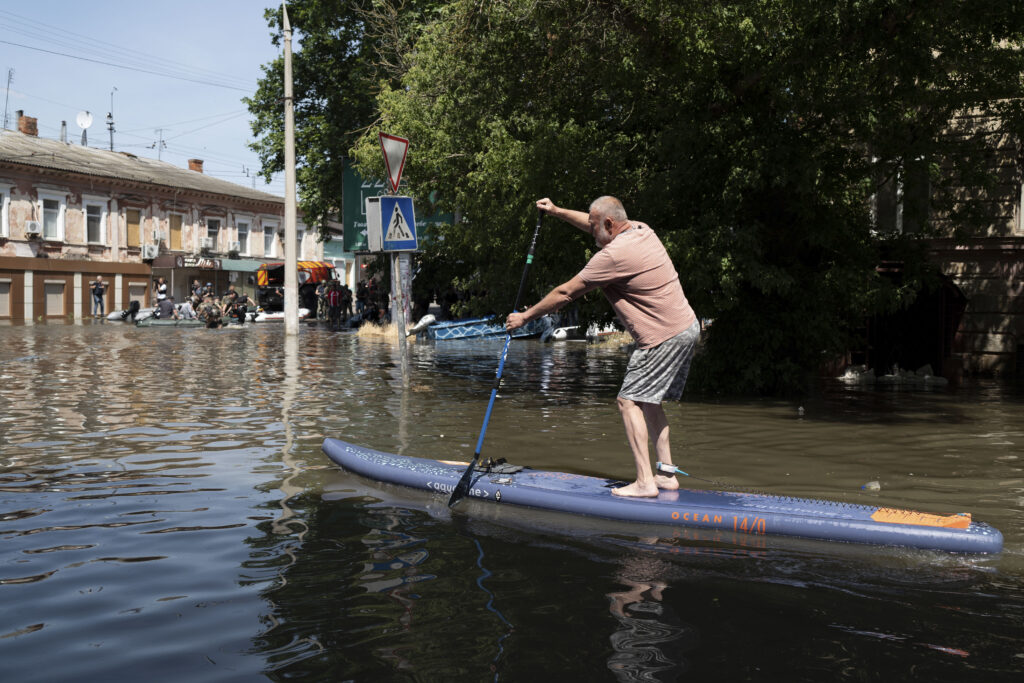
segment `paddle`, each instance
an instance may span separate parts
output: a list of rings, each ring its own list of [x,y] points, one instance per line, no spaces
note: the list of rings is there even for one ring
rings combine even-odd
[[[465,472],[454,489],[448,502],[448,507],[453,507],[458,501],[469,493],[473,471],[479,461],[486,430],[496,397],[502,380],[503,370],[511,338],[511,333],[507,332],[496,375],[496,379],[491,392],[482,427],[473,458]],[[539,211],[535,229],[529,248],[519,287],[512,310],[514,311],[518,308],[534,253],[535,247],[543,217],[543,211]]]

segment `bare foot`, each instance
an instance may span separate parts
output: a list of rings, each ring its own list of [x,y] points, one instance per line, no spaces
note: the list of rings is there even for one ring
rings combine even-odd
[[[658,497],[658,489],[656,485],[652,484],[648,487],[641,487],[638,482],[634,482],[625,486],[612,489],[612,494],[617,496],[626,497]]]
[[[680,486],[677,478],[674,476],[654,475],[655,482],[658,489],[669,490],[678,490]]]

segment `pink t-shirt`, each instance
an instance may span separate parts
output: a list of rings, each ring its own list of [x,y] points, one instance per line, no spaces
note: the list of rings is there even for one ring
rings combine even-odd
[[[620,233],[590,260],[578,275],[586,284],[600,286],[621,321],[641,348],[650,348],[688,329],[695,322],[696,317],[685,296],[676,271],[661,241],[651,228],[637,226]]]

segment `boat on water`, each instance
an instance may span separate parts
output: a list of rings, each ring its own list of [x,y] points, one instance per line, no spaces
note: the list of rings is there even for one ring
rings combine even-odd
[[[435,322],[423,328],[418,333],[427,339],[437,341],[461,339],[504,337],[506,333],[504,325],[494,317],[476,318]],[[546,316],[532,321],[511,333],[512,338],[521,338],[540,337],[544,331],[550,328],[551,322]]]
[[[138,327],[203,327],[205,323],[197,319],[161,319],[151,316],[144,319],[138,320],[134,323]]]
[[[523,507],[594,518],[705,530],[724,542],[745,536],[787,536],[827,541],[916,548],[961,553],[1001,553],[1004,536],[991,525],[973,521],[970,513],[928,513],[892,507],[775,495],[752,492],[693,489],[663,490],[655,498],[625,498],[612,495],[611,490],[626,482],[578,474],[533,469],[506,463],[480,462],[472,474],[467,498],[489,505]],[[331,461],[346,470],[374,482],[387,483],[434,492],[448,498],[461,479],[470,463],[409,457],[378,451],[327,437],[321,447]]]
[[[592,323],[587,329],[577,325],[560,327],[553,327],[541,335],[541,342],[578,341],[594,342],[620,331],[612,324],[601,326]]]
[[[223,326],[242,326],[252,323],[261,323],[282,322],[284,318],[284,313],[280,311],[276,312],[269,312],[250,308],[246,315],[244,323],[239,323],[230,317],[225,316],[221,318]],[[135,324],[139,327],[198,327],[205,326],[205,322],[198,319],[160,319],[151,314],[144,317],[137,318]],[[305,319],[310,313],[309,309],[299,308],[299,320]]]
[[[254,317],[247,318],[247,321],[260,323],[269,322],[284,322],[284,311],[270,311],[258,310]],[[307,318],[311,313],[310,309],[299,307],[298,312],[299,321]]]
[[[110,321],[114,321],[137,322],[152,317],[156,308],[151,307],[141,308],[133,301],[134,306],[121,310],[111,312],[105,318]]]

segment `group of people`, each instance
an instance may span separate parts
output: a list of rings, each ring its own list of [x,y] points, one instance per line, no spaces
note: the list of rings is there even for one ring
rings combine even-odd
[[[227,292],[218,296],[210,282],[203,286],[198,278],[194,280],[188,298],[180,305],[175,304],[174,297],[168,294],[168,288],[165,277],[160,276],[153,285],[156,301],[154,316],[159,319],[197,319],[205,323],[207,328],[216,328],[224,324],[225,319],[239,323],[244,323],[250,305],[257,305],[247,294],[237,292],[233,284],[229,285]]]
[[[353,315],[353,292],[347,285],[333,279],[326,282],[322,282],[317,285],[316,292],[318,302],[317,313],[317,318],[321,320],[327,320],[332,328],[340,328],[343,314],[346,320]]]

